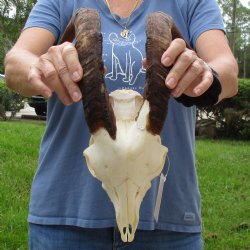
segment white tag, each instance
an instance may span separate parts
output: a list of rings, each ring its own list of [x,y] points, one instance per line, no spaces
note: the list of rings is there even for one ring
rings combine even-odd
[[[166,176],[163,175],[163,173],[161,173],[160,178],[158,189],[157,197],[154,211],[154,217],[156,222],[158,222],[159,215],[161,203],[163,191],[165,180],[166,182]]]
[[[164,186],[166,179],[170,169],[170,163],[168,155],[167,158],[167,163],[168,161],[167,171],[165,175],[162,173],[161,172],[159,183],[157,196],[156,201],[154,212],[154,217],[156,222],[158,222],[160,210],[162,198]]]

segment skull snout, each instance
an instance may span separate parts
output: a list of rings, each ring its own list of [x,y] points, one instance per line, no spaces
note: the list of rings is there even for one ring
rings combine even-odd
[[[125,227],[123,227],[123,230],[120,230],[122,240],[124,241],[122,242],[132,242],[134,240],[135,230],[133,230],[133,226],[130,224],[129,224]]]

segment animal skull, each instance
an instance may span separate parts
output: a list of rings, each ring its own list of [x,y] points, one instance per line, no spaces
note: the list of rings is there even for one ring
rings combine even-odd
[[[76,47],[81,65],[84,70],[84,78],[78,83],[82,92],[85,117],[91,134],[90,145],[84,152],[88,168],[93,176],[100,180],[115,207],[117,222],[123,242],[132,241],[139,221],[139,211],[140,205],[146,193],[151,186],[151,182],[162,170],[168,150],[165,146],[161,145],[160,135],[167,113],[168,101],[170,93],[165,84],[165,79],[170,69],[165,67],[161,64],[161,56],[168,47],[173,38],[181,37],[170,16],[160,12],[150,14],[147,19],[146,30],[147,40],[146,45],[147,65],[146,79],[143,98],[138,92],[130,90],[118,90],[107,95],[103,73],[102,48],[102,36],[100,30],[100,19],[97,10],[91,9],[79,9],[71,20],[60,42],[71,41],[76,37]]]
[[[164,165],[165,159],[167,152],[167,148],[161,144],[161,140],[159,135],[153,135],[147,131],[146,127],[149,110],[149,105],[148,101],[143,101],[143,97],[138,93],[132,90],[116,90],[110,94],[111,101],[116,119],[117,133],[114,141],[105,129],[99,129],[96,133],[91,136],[90,145],[84,152],[88,167],[92,175],[102,182],[102,186],[108,194],[115,207],[117,224],[120,231],[122,240],[131,242],[134,238],[135,231],[137,227],[139,219],[139,209],[143,198],[151,185],[151,180],[160,174]]]

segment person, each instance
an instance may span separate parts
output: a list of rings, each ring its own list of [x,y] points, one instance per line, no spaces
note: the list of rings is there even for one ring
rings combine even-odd
[[[131,249],[135,250],[186,249],[203,249],[200,197],[195,167],[195,132],[194,134],[196,106],[202,105],[203,98],[216,82],[219,91],[215,91],[213,100],[207,100],[212,105],[237,94],[237,64],[229,48],[219,8],[214,0],[177,0],[173,1],[151,0],[74,0],[70,1],[56,0],[38,0],[32,11],[20,36],[13,48],[7,54],[5,60],[5,72],[7,85],[24,96],[41,95],[48,99],[47,127],[41,143],[39,162],[32,186],[28,219],[29,225],[29,249],[87,249]],[[116,89],[129,88],[142,93],[147,63],[145,57],[145,23],[148,14],[160,10],[171,15],[183,36],[192,49],[188,48],[183,38],[175,38],[160,59],[165,67],[173,66],[165,81],[166,85],[171,91],[167,116],[161,136],[163,144],[168,147],[170,168],[164,188],[160,211],[159,220],[155,221],[153,214],[158,187],[159,177],[154,180],[141,205],[139,225],[133,243],[123,243],[119,237],[113,205],[98,180],[91,175],[82,156],[83,150],[88,147],[90,134],[87,127],[81,102],[82,96],[77,83],[84,75],[84,71],[81,67],[74,44],[70,42],[58,43],[70,19],[78,8],[93,8],[99,11],[101,18],[101,30],[103,37],[103,59],[105,66],[105,81],[109,92]]]

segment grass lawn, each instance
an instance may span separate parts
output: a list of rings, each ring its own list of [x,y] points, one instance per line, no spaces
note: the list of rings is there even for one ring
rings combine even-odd
[[[201,140],[197,140],[196,149],[197,168],[202,198],[203,235],[205,242],[205,249],[217,250],[250,250],[250,141],[246,142]]]
[[[197,169],[199,178],[200,188],[202,194],[203,232],[205,243],[205,250],[250,250],[250,146],[250,142],[219,141],[205,140],[197,140],[196,148],[197,156]],[[14,121],[10,122],[0,122],[0,250],[8,250],[27,249],[27,221],[26,223],[30,188],[37,162],[39,146],[40,140],[45,128],[44,122],[21,122]]]

